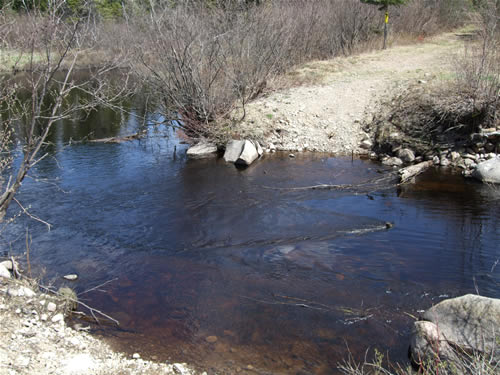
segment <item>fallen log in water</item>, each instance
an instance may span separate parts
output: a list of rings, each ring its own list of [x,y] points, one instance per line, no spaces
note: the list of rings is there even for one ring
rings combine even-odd
[[[145,132],[139,132],[134,134],[126,136],[120,137],[113,137],[105,138],[90,140],[87,142],[100,143],[120,143],[139,139],[145,135]]]
[[[408,181],[412,178],[423,172],[429,168],[433,165],[433,161],[426,161],[418,164],[409,166],[398,171],[399,176],[400,180],[400,183],[404,183]]]

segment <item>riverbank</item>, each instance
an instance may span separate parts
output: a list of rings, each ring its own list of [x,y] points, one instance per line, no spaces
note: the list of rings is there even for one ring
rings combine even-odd
[[[114,351],[104,342],[91,336],[90,327],[74,322],[66,323],[71,313],[64,299],[54,294],[42,293],[36,283],[21,279],[0,277],[0,319],[3,338],[0,342],[0,374],[10,375],[15,374],[58,374],[62,375],[91,374],[138,374],[193,375],[197,373],[185,364],[175,363],[155,363],[141,359],[139,352],[130,357]]]
[[[370,130],[366,127],[384,110],[382,103],[413,85],[427,85],[433,81],[449,79],[453,74],[454,62],[463,48],[463,40],[454,33],[446,33],[425,40],[415,45],[405,46],[397,46],[387,50],[381,50],[349,57],[309,63],[288,74],[285,79],[304,82],[301,86],[278,90],[249,104],[244,108],[245,114],[243,121],[237,121],[244,116],[242,108],[233,115],[234,127],[229,130],[245,138],[255,139],[265,146],[273,145],[278,151],[308,151],[327,152],[337,154],[361,154],[367,152],[361,146],[362,140],[371,138]]]

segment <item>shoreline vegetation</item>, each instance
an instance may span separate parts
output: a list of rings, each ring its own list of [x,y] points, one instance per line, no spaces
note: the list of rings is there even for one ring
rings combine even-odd
[[[455,63],[446,73],[405,76],[405,82],[390,92],[378,91],[365,119],[350,115],[337,124],[341,128],[357,126],[350,134],[328,133],[331,145],[311,147],[311,141],[303,139],[322,119],[305,123],[305,127],[294,129],[287,118],[279,118],[273,108],[273,95],[322,88],[332,84],[325,75],[346,72],[346,88],[358,72],[344,68],[351,63],[353,67],[361,54],[380,49],[383,41],[384,19],[376,7],[353,0],[184,0],[161,2],[133,1],[0,1],[0,131],[1,161],[0,222],[3,231],[17,217],[6,212],[13,203],[35,220],[15,197],[31,168],[48,155],[45,151],[47,137],[55,123],[63,119],[84,117],[101,105],[119,110],[119,101],[138,92],[148,97],[149,105],[167,121],[174,120],[191,140],[208,139],[221,149],[232,139],[250,138],[261,143],[265,152],[305,150],[363,154],[394,166],[430,160],[436,165],[446,166],[451,164],[470,172],[480,163],[495,158],[499,152],[500,68],[499,28],[500,2],[491,0],[410,0],[398,7],[392,6],[388,55],[394,45],[404,45],[409,54],[434,36],[454,29],[462,40]],[[34,291],[37,286],[2,280],[1,320],[12,323],[13,332],[23,328],[29,335],[11,334],[12,343],[43,331],[45,336],[66,342],[74,353],[102,345],[84,332],[77,335],[64,325],[64,319],[44,321],[42,311],[31,312],[41,301],[52,298]],[[102,349],[101,356],[112,358],[95,373],[159,373],[190,374],[192,370],[181,364],[157,365],[137,358],[125,360],[108,349]],[[392,373],[382,367],[382,358],[376,354],[374,364],[355,365],[351,360],[341,367],[346,374]],[[2,361],[21,373],[42,372],[28,356],[21,355]],[[255,106],[261,106],[269,127],[256,125]],[[437,373],[440,361],[422,365],[423,373]],[[354,101],[343,103],[326,114],[334,113],[342,106],[355,105]],[[88,73],[83,81],[76,78],[81,69]],[[75,90],[82,94],[75,100],[67,100]],[[58,352],[53,352],[52,364],[58,365]],[[362,102],[358,113],[364,114],[367,102]],[[411,373],[410,369],[398,369],[395,373]],[[120,80],[110,78],[119,70]],[[21,140],[21,152],[14,144]],[[361,74],[358,91],[363,90]],[[301,116],[298,107],[292,116]],[[21,162],[14,165],[14,159],[20,156]],[[282,102],[290,100],[283,94]]]

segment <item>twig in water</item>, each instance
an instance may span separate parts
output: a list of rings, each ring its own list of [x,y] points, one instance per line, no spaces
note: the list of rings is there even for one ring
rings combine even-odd
[[[85,294],[89,292],[97,289],[105,285],[114,281],[118,280],[118,278],[114,278],[114,279],[109,280],[98,285],[82,292],[77,294],[79,295],[78,296]]]
[[[498,264],[500,260],[500,258],[496,260],[493,265],[490,271],[490,273],[492,273]]]
[[[99,325],[100,323],[95,314],[96,313],[112,321],[117,325],[119,325],[119,321],[106,314],[99,310],[91,307],[88,305],[78,300],[75,300],[71,298],[69,298],[65,296],[65,298],[80,305],[81,305],[89,310],[94,318]],[[40,288],[60,296],[62,295],[58,292],[48,287],[41,285],[39,285]]]

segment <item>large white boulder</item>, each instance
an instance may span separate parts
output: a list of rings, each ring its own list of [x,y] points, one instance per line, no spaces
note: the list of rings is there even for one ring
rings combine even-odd
[[[418,321],[414,323],[411,341],[411,352],[413,360],[417,362],[436,358],[437,355],[441,361],[456,362],[457,356],[461,353],[479,352],[494,356],[496,360],[500,359],[500,348],[498,344],[500,337],[500,299],[496,299],[469,294],[461,297],[445,300],[434,306],[423,314],[424,321]]]
[[[254,143],[248,140],[244,141],[243,149],[237,161],[236,160],[236,164],[241,165],[248,166],[252,164],[259,156],[257,149],[254,144]]]
[[[235,163],[241,155],[245,141],[241,140],[232,140],[227,143],[224,155],[224,159],[226,162]]]
[[[212,157],[212,156],[216,156],[217,150],[217,146],[214,144],[209,142],[203,141],[202,141],[197,144],[191,147],[187,150],[187,156],[194,159]]]
[[[474,171],[473,170],[472,176],[482,181],[483,182],[500,184],[500,157],[497,156],[486,161],[479,163]]]

